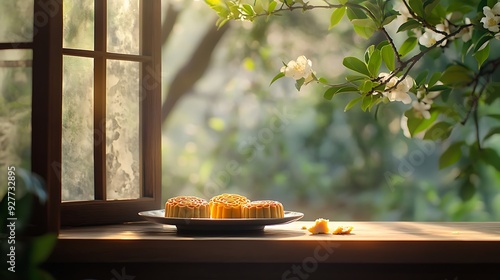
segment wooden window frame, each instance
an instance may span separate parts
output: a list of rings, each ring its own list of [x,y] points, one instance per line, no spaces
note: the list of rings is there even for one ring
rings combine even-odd
[[[161,18],[161,0],[141,0],[141,14],[147,14],[147,17],[141,17],[141,48],[140,55],[134,55],[107,53],[106,48],[106,5],[107,1],[95,0],[95,51],[63,49],[63,0],[43,0],[34,2],[35,32],[33,40],[33,79],[32,136],[32,171],[44,178],[49,198],[45,204],[38,203],[35,208],[33,221],[35,232],[57,232],[61,226],[72,226],[120,223],[139,219],[137,212],[159,208],[161,201],[161,38],[160,34]],[[95,201],[61,202],[62,122],[62,97],[63,55],[72,55],[95,58],[94,67],[95,75],[105,76],[107,59],[113,59],[141,62],[140,94],[141,100],[140,119],[140,139],[141,193],[141,198],[125,200],[106,200],[105,187],[105,147],[96,147],[94,156],[95,160]],[[97,114],[105,113],[105,100],[94,98]],[[94,131],[104,138],[105,128],[103,123],[95,120]],[[106,88],[105,81],[95,79],[94,90],[104,92]],[[37,26],[37,17],[48,15],[44,26]],[[51,13],[46,11],[49,4]],[[95,94],[95,96],[105,96],[105,94]]]

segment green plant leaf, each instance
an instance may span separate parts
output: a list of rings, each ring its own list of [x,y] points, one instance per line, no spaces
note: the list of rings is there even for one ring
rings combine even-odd
[[[403,43],[399,49],[399,54],[403,57],[414,49],[417,44],[417,40],[418,41],[416,37],[409,37]]]
[[[365,19],[354,19],[351,21],[353,25],[354,29],[357,34],[363,38],[367,39],[370,38],[377,29],[376,23],[371,19],[367,18],[363,18]]]
[[[418,76],[415,79],[416,86],[419,87],[425,83],[428,73],[428,72],[429,71],[425,70],[421,72],[420,72]]]
[[[392,72],[395,68],[395,53],[393,49],[390,45],[386,45],[381,48],[381,50],[382,58],[388,70]]]
[[[267,11],[268,13],[272,13],[275,9],[277,5],[277,2],[275,1],[271,1],[268,7]]]
[[[495,135],[500,134],[500,127],[493,127],[495,128],[491,128],[489,132],[485,135],[483,139],[484,141],[491,137]]]
[[[438,122],[428,129],[425,134],[424,137],[425,140],[434,140],[434,141],[447,139],[450,135],[453,127],[452,124],[445,122]]]
[[[359,87],[359,91],[363,93],[367,93],[372,90],[373,86],[373,82],[371,80],[367,79],[368,80],[365,80],[363,84]]]
[[[362,102],[361,108],[364,112],[365,111],[369,108],[370,108],[374,100],[374,96],[370,94],[371,95],[364,96]]]
[[[480,69],[483,63],[488,59],[490,52],[490,44],[487,45],[487,46],[473,54],[473,56],[476,60],[478,64],[478,69]]]
[[[360,9],[358,8],[348,7],[346,13],[348,17],[351,21],[355,19],[366,19],[367,17],[365,13]]]
[[[344,6],[339,8],[338,8],[333,11],[330,20],[330,25],[328,29],[330,30],[331,29],[338,24],[345,14],[346,10],[346,7]]]
[[[352,107],[363,99],[363,96],[360,96],[352,100],[348,103],[344,109],[344,113],[345,112],[352,108]]]
[[[414,12],[419,16],[423,17],[424,15],[423,3],[422,0],[410,0],[408,1],[409,5]]]
[[[370,77],[370,73],[368,69],[366,64],[362,61],[355,57],[345,57],[343,60],[343,65],[349,69],[367,76]]]
[[[380,21],[383,17],[382,11],[381,10],[379,6],[367,1],[366,1],[361,5],[363,5],[370,11],[374,18],[371,19],[378,22],[376,23],[381,23]]]
[[[471,183],[469,178],[467,178],[460,187],[459,192],[460,197],[464,202],[468,201],[474,196],[476,191],[475,186]]]
[[[31,244],[31,263],[37,265],[43,263],[50,255],[57,241],[57,234],[45,234],[45,235],[34,237]]]
[[[446,69],[443,73],[441,77],[441,82],[442,80],[443,84],[448,85],[454,87],[463,86],[469,84],[472,80],[472,76],[469,70],[465,67],[461,65],[452,65]]]
[[[493,118],[499,120],[500,120],[500,114],[489,114],[485,116],[488,117]]]
[[[385,17],[381,24],[383,26],[385,26],[389,24],[396,19],[398,15],[390,15]]]
[[[306,79],[302,78],[298,80],[296,80],[295,86],[298,91],[300,91],[301,88],[304,84],[305,80]]]
[[[399,27],[397,31],[398,33],[401,32],[414,29],[416,28],[420,28],[422,27],[421,23],[413,19],[409,19]]]
[[[449,87],[444,85],[436,85],[431,87],[427,90],[430,92],[439,91],[443,91],[449,89]]]
[[[499,172],[500,172],[500,157],[497,152],[497,151],[491,148],[485,148],[480,151],[480,157],[484,162],[493,167]]]
[[[428,84],[429,87],[431,87],[435,85],[440,79],[441,77],[441,73],[439,72],[435,72],[430,78]]]
[[[254,16],[255,14],[255,12],[253,6],[252,6],[248,4],[243,4],[241,7],[241,13],[246,15],[249,16]]]
[[[339,93],[352,92],[356,92],[358,91],[356,87],[341,85],[343,86],[334,86],[330,87],[326,92],[325,90],[324,97],[325,99],[330,100],[334,97],[333,96]]]
[[[286,75],[282,72],[279,73],[274,77],[270,83],[271,86],[276,80],[277,80],[285,76]]]
[[[380,68],[382,61],[382,56],[380,50],[376,49],[375,49],[369,59],[368,65],[368,69],[372,76],[372,77],[376,77],[378,76],[378,72]]]
[[[491,34],[487,33],[485,33],[475,41],[473,37],[474,44],[473,53],[477,52],[484,46],[482,45],[489,43],[487,42],[494,38],[493,37]]]
[[[443,169],[454,164],[459,161],[462,155],[462,146],[466,143],[462,141],[451,144],[443,153],[442,153],[439,159],[439,169]]]
[[[350,82],[354,82],[366,79],[366,76],[356,75],[347,75],[346,78],[346,80]]]

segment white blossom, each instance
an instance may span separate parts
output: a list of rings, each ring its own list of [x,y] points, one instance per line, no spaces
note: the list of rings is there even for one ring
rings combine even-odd
[[[406,104],[410,104],[412,100],[409,94],[408,95],[409,90],[413,87],[414,80],[410,76],[406,76],[404,80],[400,81],[398,77],[392,77],[386,84],[385,91],[381,93],[391,101],[400,101]],[[383,82],[387,81],[385,79],[391,75],[387,73],[380,73],[379,77],[382,77],[381,81]]]
[[[312,62],[303,55],[298,57],[296,61],[292,60],[285,66],[282,67],[280,71],[287,77],[290,77],[296,80],[305,79],[305,84],[313,80],[313,76],[314,72],[312,68]]]
[[[461,37],[464,42],[468,42],[472,37],[473,31],[473,26],[468,26],[470,27],[466,27],[460,31],[460,32],[457,36],[457,37]],[[471,24],[471,20],[469,18],[465,18],[465,24],[467,25]]]
[[[418,40],[420,44],[428,48],[434,45],[439,41],[445,38],[445,35],[442,33],[434,32],[436,31],[426,28],[425,27],[425,31],[423,35]],[[447,23],[447,21],[444,22],[446,23],[438,24],[436,26],[436,30],[441,31],[447,34],[451,33],[450,32],[449,27]],[[441,46],[445,46],[448,40],[444,40],[440,45]]]
[[[398,20],[402,20],[400,21],[405,22],[410,18],[412,18],[411,14],[404,3],[402,2],[404,1],[397,1],[394,5],[394,10],[398,11],[400,15],[397,16]]]
[[[483,25],[484,28],[487,29],[492,32],[497,33],[500,31],[500,2],[499,2],[495,4],[493,8],[488,7],[488,6],[483,7],[483,11],[484,17],[479,21],[484,24]]]
[[[422,117],[426,119],[430,119],[431,116],[429,111],[431,107],[431,105],[421,101],[413,101],[412,104],[415,114],[418,117]]]

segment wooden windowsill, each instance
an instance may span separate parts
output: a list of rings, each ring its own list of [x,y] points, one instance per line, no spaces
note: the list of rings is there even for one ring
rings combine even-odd
[[[84,262],[93,263],[118,262],[125,263],[299,263],[311,257],[322,263],[407,264],[479,264],[483,263],[500,264],[500,222],[478,223],[383,222],[330,222],[330,228],[339,225],[350,225],[355,227],[351,235],[312,235],[300,228],[312,226],[312,221],[302,221],[283,225],[267,226],[263,232],[239,234],[178,234],[174,226],[165,226],[144,222],[110,226],[68,228],[60,231],[58,243],[49,261],[53,263]]]

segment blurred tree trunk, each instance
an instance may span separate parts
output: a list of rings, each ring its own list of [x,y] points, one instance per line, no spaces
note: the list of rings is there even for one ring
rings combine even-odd
[[[215,26],[215,22],[212,27],[208,29],[191,56],[184,66],[176,73],[170,85],[166,91],[166,98],[162,106],[162,123],[165,123],[178,101],[185,95],[190,93],[197,81],[203,76],[209,65],[213,53],[218,43],[229,28],[229,24],[226,24],[219,29]],[[178,13],[173,6],[169,4],[166,11],[167,17],[162,27],[162,41],[164,45],[167,41],[170,34],[176,22]]]

